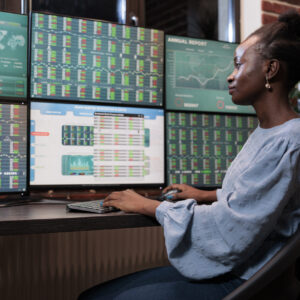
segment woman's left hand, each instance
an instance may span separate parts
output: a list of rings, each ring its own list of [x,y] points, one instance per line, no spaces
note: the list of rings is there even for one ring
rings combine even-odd
[[[126,190],[117,192],[113,192],[104,199],[103,206],[113,206],[125,212],[139,213],[155,217],[155,212],[157,207],[160,203],[159,201],[153,200],[147,198],[142,196],[131,189]]]

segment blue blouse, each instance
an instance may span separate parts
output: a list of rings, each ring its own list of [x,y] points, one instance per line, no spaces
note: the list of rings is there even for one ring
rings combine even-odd
[[[186,277],[197,280],[214,277],[231,271],[241,278],[248,279],[279,251],[285,243],[286,239],[295,233],[300,222],[300,117],[269,129],[257,128],[251,135],[229,168],[224,179],[222,188],[217,190],[217,201],[209,205],[198,205],[194,199],[189,199],[173,203],[164,201],[156,209],[156,218],[163,227],[167,251],[170,262],[176,268]]]

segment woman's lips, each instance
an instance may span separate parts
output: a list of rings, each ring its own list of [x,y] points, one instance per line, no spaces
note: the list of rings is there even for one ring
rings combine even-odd
[[[234,93],[235,87],[229,86],[228,88],[230,96],[231,94],[232,96],[233,91]]]

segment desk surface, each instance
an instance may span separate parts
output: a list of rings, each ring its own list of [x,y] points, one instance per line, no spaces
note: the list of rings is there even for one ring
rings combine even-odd
[[[79,212],[70,212],[66,210],[66,203],[51,203],[47,202],[43,202],[29,203],[22,205],[3,207],[0,208],[0,235],[25,234],[63,232],[93,230],[113,229],[139,227],[158,226],[159,224],[155,219],[143,215],[120,212],[116,212],[103,214],[99,214]]]

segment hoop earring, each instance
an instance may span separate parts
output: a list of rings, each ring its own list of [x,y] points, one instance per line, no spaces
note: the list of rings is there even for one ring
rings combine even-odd
[[[268,79],[267,74],[266,77],[266,81],[265,86],[268,91],[272,90],[271,89],[271,86]]]

